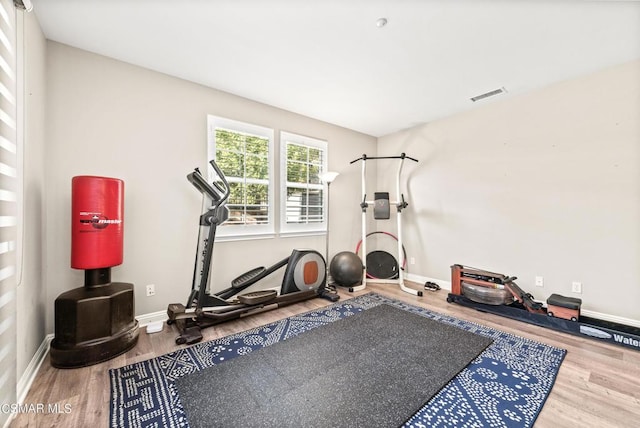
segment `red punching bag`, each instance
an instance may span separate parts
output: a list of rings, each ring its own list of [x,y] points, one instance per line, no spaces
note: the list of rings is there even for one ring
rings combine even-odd
[[[77,176],[72,178],[72,228],[71,267],[77,269],[96,269],[113,267],[122,264],[123,256],[124,181],[118,179],[105,177],[87,176]]]
[[[85,270],[85,286],[63,292],[55,301],[55,336],[51,343],[49,355],[52,366],[59,368],[82,367],[102,362],[121,354],[135,346],[139,335],[138,327],[139,323],[135,318],[134,284],[111,281],[111,267],[123,264],[123,245],[124,181],[114,178],[90,176],[77,176],[72,178],[72,227],[71,268]]]

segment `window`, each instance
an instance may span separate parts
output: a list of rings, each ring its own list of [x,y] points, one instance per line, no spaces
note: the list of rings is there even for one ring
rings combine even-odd
[[[213,116],[208,116],[208,159],[215,159],[229,182],[231,193],[227,205],[230,213],[229,218],[218,230],[219,236],[255,235],[274,234],[274,216],[272,211],[274,196],[273,187],[273,148],[274,133],[271,129]],[[210,167],[209,176],[211,182],[213,172]]]
[[[287,233],[302,232],[317,232],[326,230],[325,213],[325,186],[319,177],[326,171],[327,157],[327,142],[285,132],[281,132],[280,137],[281,165],[281,203],[280,224],[281,232]]]
[[[285,132],[280,133],[280,152],[279,175],[275,173],[274,156],[274,131],[268,128],[209,115],[208,120],[208,159],[215,159],[230,185],[231,194],[227,203],[230,218],[217,230],[220,238],[273,236],[276,231],[276,218],[280,217],[279,232],[284,234],[319,233],[326,230],[325,195],[325,185],[319,178],[326,171],[327,157],[327,142],[312,138]],[[280,204],[275,203],[275,188],[279,185]],[[213,181],[213,170],[209,168],[209,181]]]

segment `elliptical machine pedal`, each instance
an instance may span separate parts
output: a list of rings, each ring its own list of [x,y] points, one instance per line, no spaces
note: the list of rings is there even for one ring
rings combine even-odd
[[[257,305],[269,302],[277,297],[277,291],[273,290],[261,290],[242,294],[237,297],[240,303],[248,305]]]

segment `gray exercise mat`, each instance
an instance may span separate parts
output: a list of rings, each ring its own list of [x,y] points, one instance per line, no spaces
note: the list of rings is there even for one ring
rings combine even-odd
[[[383,304],[240,357],[177,379],[176,386],[191,428],[202,427],[390,427],[403,424],[490,344],[493,340],[387,305]]]

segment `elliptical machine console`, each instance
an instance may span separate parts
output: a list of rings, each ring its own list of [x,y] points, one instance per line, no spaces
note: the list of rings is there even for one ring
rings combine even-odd
[[[200,225],[191,292],[185,304],[175,303],[167,305],[168,324],[175,324],[181,334],[176,338],[176,344],[193,344],[203,339],[201,329],[227,321],[288,305],[312,298],[322,297],[335,302],[339,299],[338,294],[326,289],[326,262],[318,251],[306,249],[294,249],[290,256],[269,267],[257,267],[235,278],[227,289],[211,294],[208,286],[216,229],[228,219],[229,213],[226,203],[230,195],[230,187],[225,176],[215,161],[209,161],[219,179],[209,184],[197,168],[187,176],[188,181],[202,194],[204,211],[199,220]],[[285,266],[285,272],[279,292],[273,289],[263,290],[240,294],[242,291]]]

